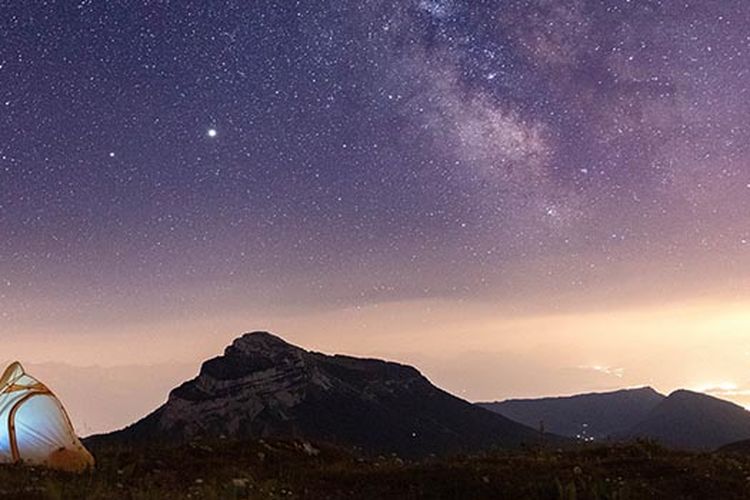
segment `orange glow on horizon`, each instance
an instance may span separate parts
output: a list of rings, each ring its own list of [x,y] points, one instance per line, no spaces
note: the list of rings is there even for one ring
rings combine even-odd
[[[643,306],[584,313],[510,313],[490,304],[430,300],[401,302],[293,315],[275,315],[270,317],[232,312],[217,314],[215,318],[203,317],[125,326],[98,334],[40,330],[29,335],[7,339],[4,350],[27,363],[54,363],[81,367],[97,365],[103,368],[132,365],[172,366],[176,363],[194,367],[187,372],[195,373],[201,361],[219,354],[232,339],[247,330],[266,329],[308,349],[391,359],[415,365],[436,384],[469,400],[484,400],[578,393],[648,385],[666,393],[678,388],[696,389],[743,404],[750,404],[750,376],[745,373],[750,357],[750,304],[744,302],[696,301],[661,306]]]

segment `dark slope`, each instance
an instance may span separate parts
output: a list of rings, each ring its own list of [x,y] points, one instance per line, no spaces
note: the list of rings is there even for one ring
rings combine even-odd
[[[491,403],[477,403],[481,406],[525,425],[537,428],[542,421],[547,431],[569,437],[587,436],[600,439],[621,435],[645,418],[665,397],[649,387],[635,389],[627,389],[610,392],[582,394],[566,397],[554,397],[534,399],[515,399]]]
[[[396,452],[407,457],[435,453],[470,451],[495,447],[514,447],[539,440],[536,431],[453,396],[435,387],[413,367],[385,361],[309,352],[268,333],[256,332],[237,338],[223,355],[205,362],[198,376],[173,390],[164,405],[137,423],[115,433],[89,438],[90,443],[135,442],[157,439],[178,442],[204,437],[244,438],[249,437],[296,437],[360,447],[371,452]]]
[[[627,437],[648,437],[669,446],[688,449],[714,449],[744,439],[750,439],[750,413],[739,405],[704,394],[685,390],[679,390],[672,393],[657,406],[646,418],[627,433]]]
[[[744,455],[750,455],[750,439],[744,439],[739,441],[734,442],[721,446],[717,451],[724,453],[732,453]]]

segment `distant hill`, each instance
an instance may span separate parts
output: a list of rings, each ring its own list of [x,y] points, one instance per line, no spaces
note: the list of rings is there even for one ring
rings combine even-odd
[[[630,437],[647,437],[655,439],[666,445],[680,448],[701,449],[714,449],[738,441],[750,438],[750,413],[739,405],[704,394],[685,390],[679,390],[672,393],[654,408],[646,418],[635,426],[626,435]]]
[[[311,352],[290,344],[264,331],[242,335],[226,348],[224,355],[204,362],[197,377],[172,390],[166,403],[142,420],[122,430],[89,438],[87,443],[96,444],[154,441],[183,442],[197,438],[216,437],[238,438],[257,437],[295,437],[359,447],[372,452],[395,452],[407,457],[436,453],[471,451],[496,447],[516,447],[539,440],[535,430],[457,398],[434,386],[413,367],[385,361]]]
[[[546,430],[559,435],[577,438],[624,440],[647,438],[658,441],[667,446],[685,449],[713,449],[735,442],[750,438],[750,413],[739,405],[704,394],[685,390],[677,390],[666,397],[649,387],[602,393],[595,393],[572,396],[534,399],[516,399],[492,403],[479,403],[479,405],[525,425],[538,427],[540,420],[544,422]]]
[[[612,392],[592,393],[563,397],[553,397],[534,399],[513,399],[500,402],[478,403],[478,405],[523,424],[537,429],[542,421],[547,431],[569,437],[592,437],[598,440],[623,435],[646,417],[666,397],[649,387],[633,389],[625,389]]]

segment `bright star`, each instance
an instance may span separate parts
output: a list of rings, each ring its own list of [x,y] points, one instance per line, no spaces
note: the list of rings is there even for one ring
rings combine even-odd
[[[212,128],[207,131],[207,135],[212,138],[217,136],[217,130],[213,128]]]

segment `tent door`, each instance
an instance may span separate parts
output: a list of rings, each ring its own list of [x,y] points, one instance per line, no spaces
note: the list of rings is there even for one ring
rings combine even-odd
[[[33,397],[39,395],[50,394],[49,391],[36,390],[24,396],[15,403],[11,409],[8,419],[8,424],[9,438],[13,463],[17,463],[21,460],[17,442],[15,420],[16,414],[21,405]]]

